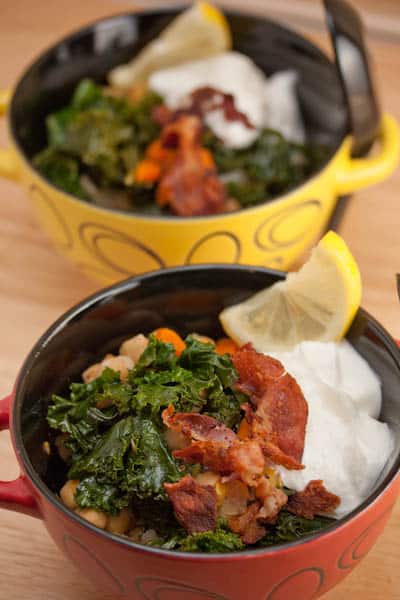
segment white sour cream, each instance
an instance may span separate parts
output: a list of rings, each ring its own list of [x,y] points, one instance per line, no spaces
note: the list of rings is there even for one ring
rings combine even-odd
[[[278,130],[289,139],[299,142],[304,141],[304,130],[296,96],[296,86],[297,76],[293,71],[281,72],[268,79],[249,57],[237,52],[226,52],[210,58],[184,63],[177,66],[157,71],[150,76],[149,86],[162,97],[169,108],[176,109],[185,105],[190,94],[199,88],[208,86],[234,96],[236,109],[245,114],[255,129],[249,129],[243,122],[226,120],[222,110],[213,110],[206,115],[205,122],[228,147],[239,148],[249,146],[258,137],[261,127],[268,127]]]
[[[298,382],[308,404],[309,411],[302,462],[306,466],[301,472],[280,468],[284,486],[301,492],[310,480],[323,479],[326,489],[342,498],[335,516],[341,518],[357,507],[369,494],[394,449],[393,435],[387,424],[377,420],[381,405],[381,388],[379,380],[366,362],[346,340],[339,343],[302,342],[290,352],[269,353],[282,362],[286,369]]]

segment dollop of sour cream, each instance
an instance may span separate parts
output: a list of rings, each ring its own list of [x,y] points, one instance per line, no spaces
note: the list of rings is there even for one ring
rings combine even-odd
[[[243,54],[234,51],[222,53],[211,58],[183,63],[177,66],[156,71],[149,77],[149,87],[163,98],[167,106],[173,110],[186,106],[190,93],[202,87],[210,87],[234,96],[236,108],[247,116],[254,129],[247,127],[243,122],[226,120],[222,109],[209,111],[204,119],[206,123],[228,148],[242,148],[251,145],[258,136],[261,129],[267,127],[280,131],[286,138],[299,143],[304,142],[304,129],[296,95],[297,74],[293,71],[284,71],[267,78],[263,71],[248,57]]]
[[[304,470],[295,471],[279,468],[284,486],[297,491],[302,491],[310,480],[322,479],[327,490],[339,496],[341,501],[335,515],[339,519],[354,509],[368,496],[394,449],[394,436],[387,424],[377,420],[381,406],[381,387],[379,379],[366,362],[346,340],[338,343],[303,342],[290,351],[269,353],[280,361],[299,384],[307,401],[309,411],[302,462],[305,466]]]

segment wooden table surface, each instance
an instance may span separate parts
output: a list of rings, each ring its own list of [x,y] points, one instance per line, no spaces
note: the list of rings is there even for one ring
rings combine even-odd
[[[36,224],[27,196],[17,185],[0,180],[0,303],[2,346],[0,365],[0,397],[9,393],[23,359],[40,334],[67,308],[99,288],[99,284],[87,279],[64,259],[57,255]],[[395,272],[400,270],[400,217],[399,202],[400,174],[399,170],[390,180],[355,195],[338,229],[347,241],[359,264],[364,284],[363,305],[379,319],[394,336],[400,337],[399,305],[395,288]],[[0,599],[15,600],[112,600],[97,590],[56,550],[41,521],[0,510]],[[139,2],[111,0],[59,0],[55,3],[44,0],[0,0],[0,87],[11,87],[23,69],[40,51],[66,33],[96,18],[140,6]],[[358,0],[353,3],[363,12],[368,29],[369,46],[373,56],[382,105],[400,120],[400,0]],[[398,504],[387,528],[374,549],[358,568],[338,588],[325,595],[326,600],[368,600],[400,598],[400,557],[397,549],[400,532],[400,504]],[[323,46],[328,47],[319,4],[311,0],[296,0],[296,10],[292,0],[236,0],[226,4],[250,7],[256,11],[270,14],[297,27]],[[16,476],[17,469],[7,432],[0,435],[0,479],[8,480]],[[2,122],[0,132],[0,145],[5,143],[5,128]],[[142,0],[142,6],[154,3]]]

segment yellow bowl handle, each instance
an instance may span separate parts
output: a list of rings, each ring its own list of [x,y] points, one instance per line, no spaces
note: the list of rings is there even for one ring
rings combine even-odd
[[[380,134],[380,148],[376,156],[363,158],[351,158],[351,146],[352,140],[350,136],[346,141],[346,148],[343,155],[342,163],[338,165],[338,169],[336,177],[336,190],[339,195],[346,195],[358,189],[372,185],[381,181],[388,177],[395,169],[399,162],[400,156],[400,132],[399,127],[396,121],[392,116],[385,114],[382,118]]]
[[[6,178],[15,180],[19,179],[19,176],[15,154],[11,149],[0,149],[0,175]],[[0,116],[5,114],[9,105],[12,95],[11,90],[0,91]]]

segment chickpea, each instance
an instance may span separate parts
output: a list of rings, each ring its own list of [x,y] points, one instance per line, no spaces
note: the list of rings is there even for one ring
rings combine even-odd
[[[79,509],[75,511],[78,515],[97,527],[103,529],[106,527],[108,517],[106,513],[90,508],[82,508],[84,509]]]
[[[90,366],[82,373],[82,378],[85,383],[88,383],[99,377],[105,368],[109,368],[120,372],[121,380],[125,381],[128,375],[128,371],[133,368],[134,363],[129,356],[115,356],[109,353],[101,362]]]
[[[68,480],[60,490],[60,496],[63,503],[68,509],[74,510],[77,508],[77,504],[75,500],[75,493],[77,488],[79,484],[79,480]]]
[[[134,364],[132,360],[129,356],[111,356],[106,358],[101,362],[102,370],[107,367],[115,371],[119,371],[121,379],[124,382],[127,378],[129,370],[132,369]]]
[[[120,355],[126,356],[131,358],[134,363],[136,363],[146,348],[148,344],[148,339],[142,334],[138,334],[127,340],[122,343],[119,350]]]
[[[103,369],[101,363],[96,363],[87,368],[82,374],[82,378],[84,382],[85,383],[89,383],[98,377],[99,377]]]
[[[126,509],[121,510],[119,514],[114,516],[110,515],[107,520],[106,529],[108,531],[115,534],[123,534],[127,532],[130,526],[131,514],[128,508],[124,508]]]
[[[215,341],[211,338],[207,336],[195,333],[192,333],[191,336],[198,341],[202,343],[209,344],[213,344],[211,345],[215,346]]]

